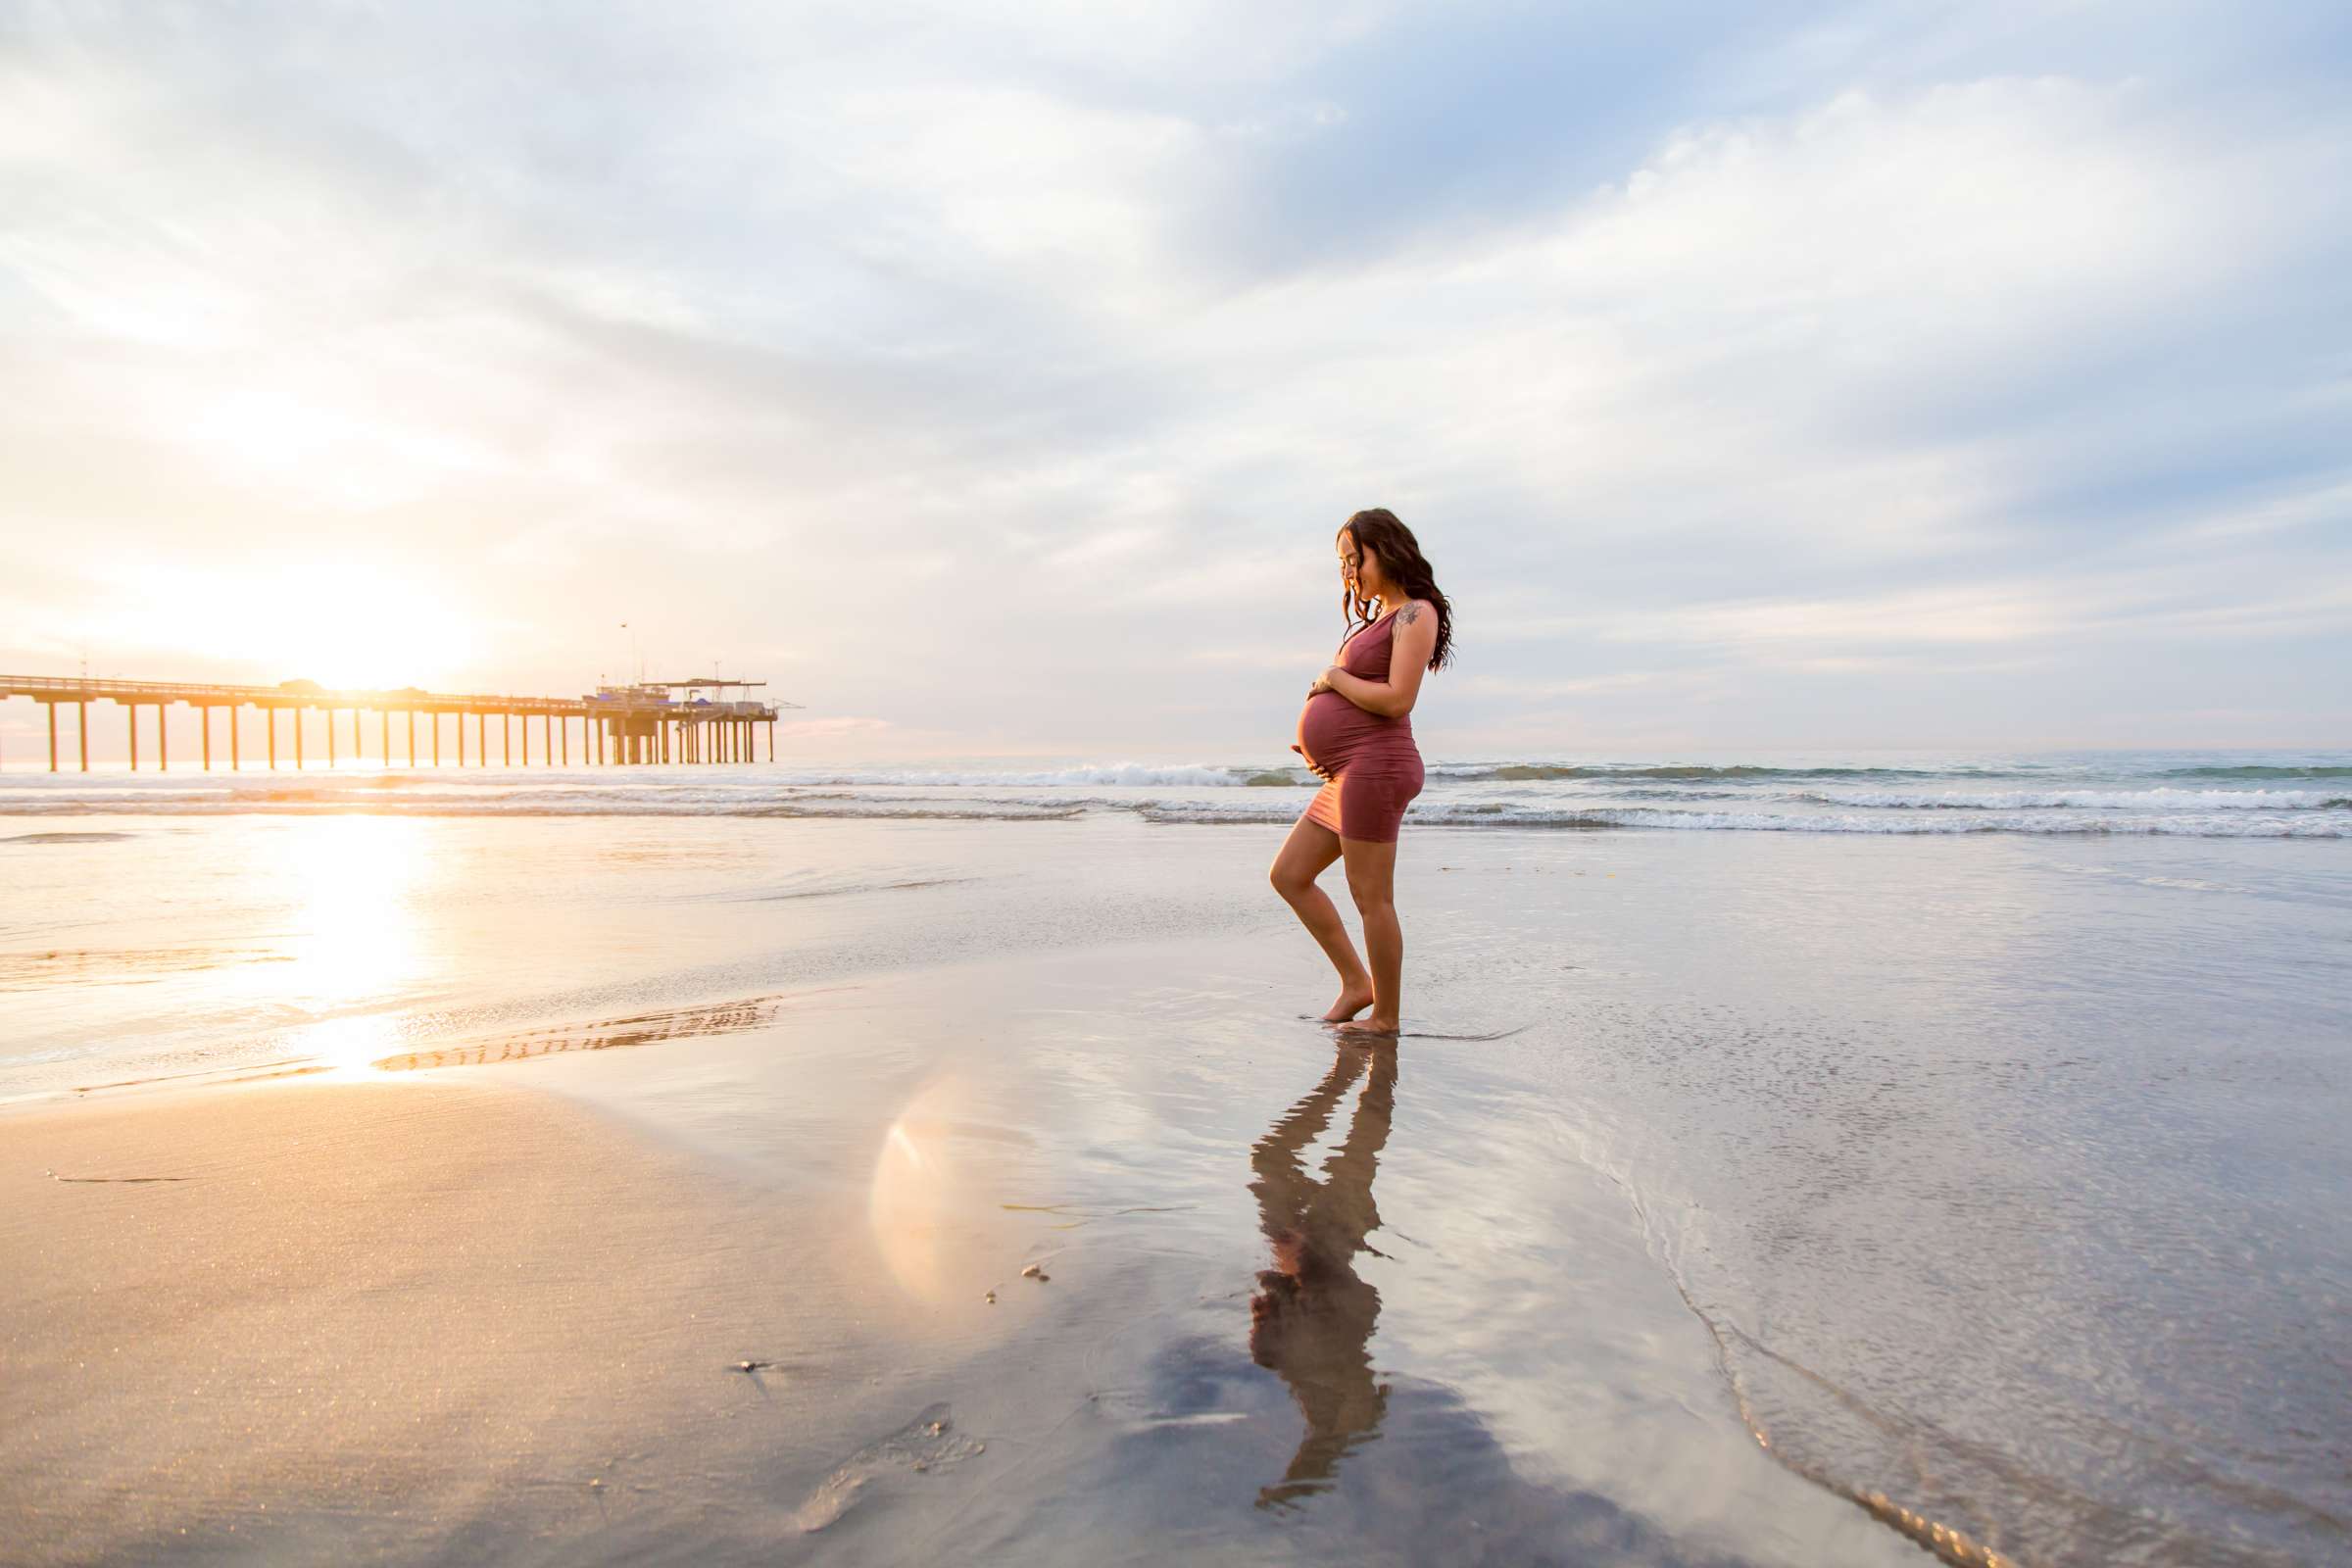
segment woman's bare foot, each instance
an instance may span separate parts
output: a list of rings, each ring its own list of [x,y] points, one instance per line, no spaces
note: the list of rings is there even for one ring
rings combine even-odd
[[[1322,1017],[1323,1021],[1337,1023],[1353,1018],[1356,1013],[1373,1004],[1376,996],[1368,979],[1360,987],[1350,986],[1344,988],[1338,1000]]]
[[[1350,1039],[1396,1039],[1400,1033],[1399,1019],[1393,1017],[1383,1017],[1376,1013],[1371,1018],[1356,1022],[1341,1022],[1335,1030],[1334,1034]]]

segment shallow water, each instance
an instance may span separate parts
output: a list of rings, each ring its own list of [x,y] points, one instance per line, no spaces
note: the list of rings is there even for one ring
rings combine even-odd
[[[1311,1021],[1331,987],[1261,877],[1278,835],[1261,826],[1159,825],[1123,811],[1029,821],[381,815],[64,816],[0,849],[0,1096],[329,1066],[501,1075],[575,1097],[786,1193],[851,1195],[866,1211],[878,1281],[919,1323],[884,1392],[903,1408],[845,1417],[834,1464],[779,1484],[830,1520],[794,1550],[887,1561],[914,1540],[1052,1560],[1099,1560],[1129,1543],[1248,1560],[1903,1561],[1902,1511],[2027,1563],[2297,1563],[2341,1556],[2351,1516],[2352,1375],[2341,1355],[2352,1279],[2344,1113],[2352,1106],[2352,846],[2332,841],[2017,836],[1408,832],[1398,869],[1413,986],[1396,1067],[1336,1054]],[[932,1403],[950,1406],[956,1443],[918,1427]]]

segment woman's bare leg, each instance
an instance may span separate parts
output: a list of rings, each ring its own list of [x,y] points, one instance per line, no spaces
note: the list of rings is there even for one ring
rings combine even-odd
[[[1402,946],[1401,931],[1394,905],[1394,874],[1396,841],[1380,842],[1341,839],[1349,889],[1360,914],[1370,965],[1373,998],[1371,1014],[1360,1023],[1343,1025],[1342,1033],[1396,1034],[1399,1027]]]
[[[1342,856],[1342,842],[1336,833],[1303,817],[1295,826],[1269,869],[1269,880],[1279,895],[1289,904],[1338,971],[1342,987],[1340,997],[1323,1016],[1327,1022],[1348,1019],[1375,1002],[1375,984],[1349,938],[1337,907],[1315,882],[1319,874]]]

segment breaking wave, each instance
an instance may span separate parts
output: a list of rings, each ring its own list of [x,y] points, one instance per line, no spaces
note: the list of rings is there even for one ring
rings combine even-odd
[[[767,775],[788,784],[826,787],[967,787],[1000,788],[1108,787],[1242,787],[1274,772],[1307,777],[1303,769],[1270,769],[1199,763],[1162,765],[1123,761],[1032,771],[972,769],[867,768],[833,770],[789,769]]]
[[[1980,809],[2190,810],[2288,810],[2338,809],[2352,807],[2352,798],[2309,791],[2232,791],[2157,788],[2133,791],[2034,791],[1904,793],[1808,792],[1791,797],[1806,803],[1838,807],[1888,809]]]
[[[1702,782],[1834,779],[1848,778],[1931,778],[1955,776],[1952,771],[1877,767],[1779,767],[1759,765],[1506,763],[1502,764],[1442,765],[1429,770],[1435,775],[1460,781],[1538,782],[1642,780]],[[2012,776],[1972,770],[1958,776]]]
[[[1985,811],[1967,818],[1938,814],[1875,816],[1861,813],[1679,810],[1661,808],[1511,808],[1486,804],[1452,807],[1415,803],[1406,820],[1430,826],[1551,829],[1640,829],[1896,835],[1943,835],[1992,833],[2034,835],[2136,835],[2233,838],[2352,838],[2352,821],[2269,819],[2244,816],[2088,814]],[[1289,821],[1297,813],[1211,806],[1148,804],[1137,808],[1146,819],[1164,823],[1271,822]]]
[[[2256,765],[2201,766],[2171,769],[2164,776],[2181,778],[2290,779],[2326,779],[2352,778],[2352,765],[2316,764],[2312,765]]]

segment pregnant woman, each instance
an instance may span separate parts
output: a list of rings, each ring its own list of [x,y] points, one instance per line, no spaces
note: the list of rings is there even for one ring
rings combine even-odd
[[[1269,871],[1272,884],[1321,946],[1341,976],[1341,996],[1323,1017],[1350,1036],[1394,1036],[1398,1030],[1402,941],[1392,891],[1400,818],[1423,783],[1423,765],[1408,722],[1424,671],[1443,667],[1450,654],[1450,608],[1410,531],[1388,510],[1356,512],[1336,536],[1346,622],[1353,628],[1328,669],[1315,681],[1299,716],[1296,749],[1326,782],[1293,829]],[[1356,955],[1338,910],[1315,880],[1333,861],[1344,858],[1349,890],[1361,917],[1371,968]],[[1348,1022],[1368,1006],[1372,1013],[1360,1023]]]

